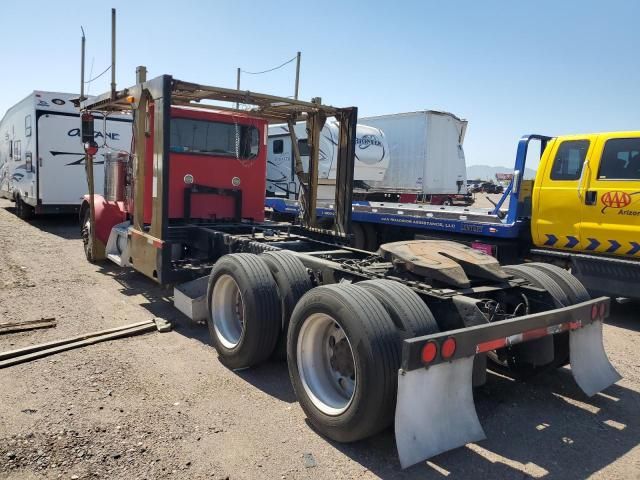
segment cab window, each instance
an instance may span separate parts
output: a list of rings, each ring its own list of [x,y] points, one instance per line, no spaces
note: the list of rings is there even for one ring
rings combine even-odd
[[[551,180],[576,180],[580,178],[583,166],[589,146],[589,140],[569,140],[561,143],[555,157],[550,176]]]
[[[258,155],[260,138],[258,128],[251,126],[229,123],[179,118],[172,118],[170,126],[170,150],[174,152],[192,154],[236,157],[240,159],[253,159]]]
[[[273,153],[275,154],[279,154],[283,153],[284,149],[284,143],[282,139],[276,139],[278,140],[274,140],[272,148]]]
[[[600,164],[598,175],[598,179],[605,180],[609,179],[614,180],[640,180],[640,138],[628,138],[624,139],[614,139],[608,140],[605,144]]]

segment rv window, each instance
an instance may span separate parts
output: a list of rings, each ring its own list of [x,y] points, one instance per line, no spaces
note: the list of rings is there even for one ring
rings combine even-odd
[[[273,144],[272,151],[275,154],[279,154],[283,153],[284,147],[284,143],[282,139],[276,139],[278,140],[274,140]]]
[[[21,161],[21,140],[17,140],[13,142],[13,155],[14,161]]]
[[[31,115],[27,115],[26,117],[25,115],[25,135],[26,137],[30,137],[32,132],[31,121]]]
[[[300,155],[301,156],[309,156],[310,152],[310,151],[307,139],[301,139],[303,140],[298,140],[298,147]]]
[[[235,157],[242,159],[253,159],[258,155],[260,139],[259,131],[256,127],[229,123],[179,118],[173,118],[170,124],[170,151],[175,152],[193,154],[200,154]]]

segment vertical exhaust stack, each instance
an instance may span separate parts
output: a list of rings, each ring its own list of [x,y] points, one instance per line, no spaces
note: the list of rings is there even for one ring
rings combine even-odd
[[[112,99],[115,99],[116,93],[116,9],[112,7],[111,14],[112,23],[111,26],[111,90],[111,95]]]
[[[85,49],[86,39],[84,31],[81,26],[82,35],[81,40],[81,61],[80,84],[80,102],[85,100],[84,94],[84,90],[85,58]]]

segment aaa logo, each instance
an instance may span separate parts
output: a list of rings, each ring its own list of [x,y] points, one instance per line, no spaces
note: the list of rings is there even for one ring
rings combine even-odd
[[[632,200],[630,195],[624,192],[618,191],[611,191],[604,194],[601,199],[602,203],[607,207],[616,208],[623,208],[629,205]]]

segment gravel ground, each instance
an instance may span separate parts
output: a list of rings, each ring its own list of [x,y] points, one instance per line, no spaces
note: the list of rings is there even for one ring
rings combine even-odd
[[[0,319],[4,322],[56,317],[56,328],[0,336],[1,351],[159,317],[174,322],[174,332],[154,333],[99,344],[0,370],[0,478],[186,478],[256,478],[279,479],[308,478],[563,478],[640,478],[640,321],[637,305],[618,306],[605,328],[605,345],[613,363],[625,379],[590,400],[577,389],[567,369],[544,375],[525,384],[491,374],[487,385],[475,391],[477,410],[489,439],[442,455],[403,472],[399,467],[391,430],[356,444],[342,445],[327,441],[311,429],[294,397],[285,364],[272,362],[250,371],[232,372],[222,366],[208,343],[206,328],[192,324],[171,307],[169,293],[140,275],[105,265],[93,266],[84,261],[75,218],[39,218],[27,224],[14,216],[10,203],[0,199]]]

